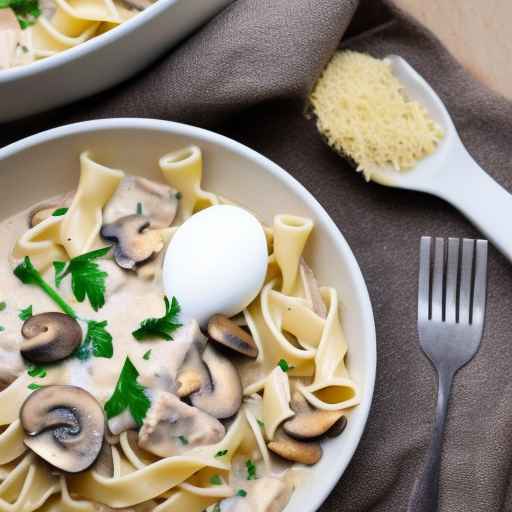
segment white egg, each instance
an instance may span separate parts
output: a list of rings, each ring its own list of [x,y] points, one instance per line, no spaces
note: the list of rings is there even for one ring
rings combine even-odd
[[[170,297],[175,296],[181,307],[181,322],[195,318],[203,327],[212,315],[219,313],[229,316],[236,315],[254,300],[263,285],[267,267],[267,249],[265,233],[260,223],[252,214],[241,208],[229,205],[215,205],[199,212],[191,217],[179,227],[172,239],[165,255],[163,270],[163,276],[165,292]]]

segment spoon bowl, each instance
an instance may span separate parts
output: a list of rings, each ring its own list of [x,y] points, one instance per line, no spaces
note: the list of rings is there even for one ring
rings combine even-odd
[[[372,180],[382,185],[430,193],[447,201],[459,210],[477,227],[481,230],[508,259],[512,262],[512,224],[509,220],[512,216],[512,196],[489,176],[475,161],[464,146],[444,104],[427,82],[402,58],[394,54],[385,58],[390,62],[393,73],[403,85],[410,99],[417,101],[425,107],[430,117],[442,127],[444,136],[433,154],[423,159],[412,170],[399,172],[390,166],[380,168],[372,172]]]

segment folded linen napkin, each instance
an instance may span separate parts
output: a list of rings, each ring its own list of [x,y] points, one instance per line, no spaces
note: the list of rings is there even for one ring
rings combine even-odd
[[[326,512],[405,511],[415,476],[421,467],[430,438],[433,418],[435,375],[419,348],[416,330],[416,304],[419,236],[424,235],[478,237],[478,233],[458,212],[440,200],[425,195],[368,184],[322,142],[312,121],[303,116],[305,98],[325,64],[339,45],[381,56],[391,53],[402,55],[428,80],[446,104],[466,146],[480,164],[504,186],[512,191],[512,104],[470,78],[430,33],[404,16],[391,5],[383,5],[376,0],[238,0],[172,52],[128,82],[88,100],[29,120],[0,126],[0,146],[41,129],[81,120],[118,116],[151,117],[182,121],[217,130],[258,150],[288,170],[316,196],[341,229],[355,253],[367,281],[374,308],[378,338],[378,372],[374,402],[365,435],[347,471],[321,510]],[[512,467],[512,364],[512,266],[492,248],[490,252],[487,324],[479,355],[457,375],[449,413],[442,465],[440,510],[444,512],[512,511],[511,471]]]

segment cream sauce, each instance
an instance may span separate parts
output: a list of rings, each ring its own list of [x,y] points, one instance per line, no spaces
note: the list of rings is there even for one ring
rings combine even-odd
[[[103,403],[109,398],[117,382],[123,363],[128,355],[140,374],[139,382],[148,388],[173,390],[176,374],[192,342],[204,343],[205,339],[195,322],[190,322],[174,333],[174,341],[151,339],[139,342],[131,335],[143,319],[160,316],[164,313],[163,287],[159,278],[152,280],[143,280],[134,273],[122,271],[112,260],[104,259],[99,264],[108,274],[105,306],[95,313],[87,301],[78,304],[72,293],[69,276],[65,278],[58,290],[62,296],[75,310],[80,318],[89,320],[108,321],[107,329],[113,337],[114,353],[111,359],[93,357],[83,362],[75,358],[70,358],[59,364],[57,368],[47,368],[48,375],[59,373],[56,383],[76,385],[84,388]],[[11,259],[11,250],[19,236],[28,229],[29,209],[18,214],[0,223],[0,236],[4,242],[0,248],[0,261],[11,261],[11,265],[0,265],[0,301],[5,301],[6,307],[0,314],[0,324],[4,329],[0,334],[0,381],[10,382],[25,370],[26,366],[18,351],[22,341],[21,328],[23,323],[18,316],[21,310],[32,304],[33,314],[60,310],[44,292],[35,286],[22,284],[13,274],[13,268],[18,262]],[[55,287],[53,268],[44,273],[45,280]],[[149,349],[152,353],[148,361],[142,358]],[[98,239],[96,247],[106,246],[104,241]],[[87,327],[82,323],[84,332]]]

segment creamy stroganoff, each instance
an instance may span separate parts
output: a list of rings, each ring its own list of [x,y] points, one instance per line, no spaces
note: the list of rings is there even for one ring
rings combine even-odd
[[[345,366],[347,347],[340,321],[337,291],[319,284],[302,254],[314,226],[311,219],[285,214],[275,215],[272,226],[261,226],[268,252],[264,281],[248,304],[230,318],[219,310],[200,325],[195,318],[182,318],[180,300],[163,286],[163,264],[166,251],[172,251],[172,240],[194,215],[233,202],[200,188],[203,169],[201,149],[191,146],[160,158],[161,182],[129,175],[95,161],[91,153],[80,154],[80,175],[76,191],[47,200],[0,223],[0,400],[0,511],[19,512],[41,511],[64,512],[92,511],[278,512],[284,509],[296,487],[307,484],[303,472],[321,459],[324,439],[341,434],[349,420],[348,412],[359,403],[359,393]],[[216,302],[215,289],[204,300]]]
[[[22,66],[51,56],[79,45],[118,26],[152,4],[155,0],[8,0],[0,3],[0,70]]]

